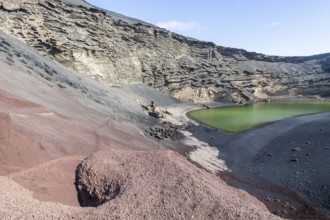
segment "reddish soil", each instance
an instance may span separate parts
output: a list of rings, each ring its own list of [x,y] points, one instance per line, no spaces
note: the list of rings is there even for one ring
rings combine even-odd
[[[0,212],[1,219],[175,219],[280,219],[268,211],[264,204],[244,191],[229,186],[220,178],[197,167],[178,154],[171,151],[154,151],[162,145],[143,135],[143,129],[128,116],[113,110],[117,106],[106,106],[98,104],[86,94],[74,88],[59,86],[55,79],[47,80],[35,72],[28,70],[14,56],[11,64],[5,62],[5,56],[0,51]],[[134,106],[133,103],[124,103],[129,99],[117,100],[121,108]],[[93,207],[79,207],[75,181],[79,192],[80,204]],[[120,94],[120,96],[130,96],[133,94]],[[89,158],[80,163],[85,157]],[[80,168],[75,172],[78,164]]]
[[[119,116],[114,118],[113,113],[96,104],[91,106],[91,101],[74,91],[65,90],[39,77],[25,73],[20,66],[10,66],[3,62],[0,57],[0,159],[0,175],[6,175],[33,192],[33,197],[40,200],[58,202],[69,205],[78,205],[77,195],[74,185],[75,168],[81,160],[97,150],[113,148],[144,150],[153,148],[155,143],[141,135],[140,131],[134,124]]]
[[[58,202],[62,204],[76,206],[80,206],[77,197],[77,193],[73,181],[75,178],[75,172],[77,165],[84,159],[81,157],[65,157],[57,159],[44,163],[38,166],[22,171],[15,173],[9,174],[8,177],[14,180],[21,185],[33,192],[33,197],[38,200],[43,201],[49,201]]]

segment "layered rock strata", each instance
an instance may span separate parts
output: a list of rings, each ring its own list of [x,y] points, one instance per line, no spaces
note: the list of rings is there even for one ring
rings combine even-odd
[[[41,54],[60,63],[69,68],[112,86],[118,86],[136,83],[142,83],[186,101],[201,102],[224,101],[244,102],[257,99],[266,99],[274,97],[293,97],[317,95],[327,97],[330,93],[330,55],[326,54],[307,57],[288,57],[268,56],[243,50],[222,47],[209,42],[204,42],[185,37],[137,20],[121,19],[115,14],[96,8],[85,3],[80,5],[71,4],[60,1],[38,0],[29,1],[19,0],[13,1],[3,0],[0,12],[0,29],[31,46]],[[8,10],[9,3],[15,7]]]

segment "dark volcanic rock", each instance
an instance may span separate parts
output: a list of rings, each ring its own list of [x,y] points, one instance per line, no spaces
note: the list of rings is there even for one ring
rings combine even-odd
[[[112,172],[111,175],[105,176],[96,176],[93,170],[87,169],[85,167],[85,163],[81,163],[77,168],[76,175],[76,187],[78,192],[78,197],[80,205],[84,207],[88,206],[95,207],[99,206],[113,199],[122,193],[123,189],[123,185],[125,180],[121,174],[119,173]],[[88,178],[86,179],[86,175]]]
[[[175,125],[172,124],[168,122],[162,122],[162,123],[152,126],[145,132],[152,137],[157,138],[155,139],[161,140],[166,139],[177,140],[183,137],[183,135],[179,132],[179,128]]]

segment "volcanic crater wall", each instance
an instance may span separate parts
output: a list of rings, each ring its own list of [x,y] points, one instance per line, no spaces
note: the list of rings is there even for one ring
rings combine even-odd
[[[221,47],[209,42],[200,41],[185,37],[137,20],[133,22],[123,21],[115,15],[103,10],[70,4],[61,1],[37,0],[28,1],[22,0],[0,0],[0,29],[31,46],[41,54],[60,63],[69,68],[112,86],[119,86],[127,84],[142,83],[183,100],[195,102],[229,101],[238,102],[245,102],[257,99],[303,97],[312,95],[329,96],[330,92],[330,54],[326,54],[307,57],[288,57],[268,56],[261,54],[248,52],[244,50]]]

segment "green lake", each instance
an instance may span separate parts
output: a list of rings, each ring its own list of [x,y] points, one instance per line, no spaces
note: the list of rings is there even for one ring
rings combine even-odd
[[[269,102],[267,103],[259,103],[251,105],[243,106],[223,107],[211,109],[203,109],[191,111],[187,113],[188,117],[203,124],[230,132],[239,132],[244,131],[264,125],[276,121],[292,117],[297,116],[326,112],[330,112],[330,102]]]

